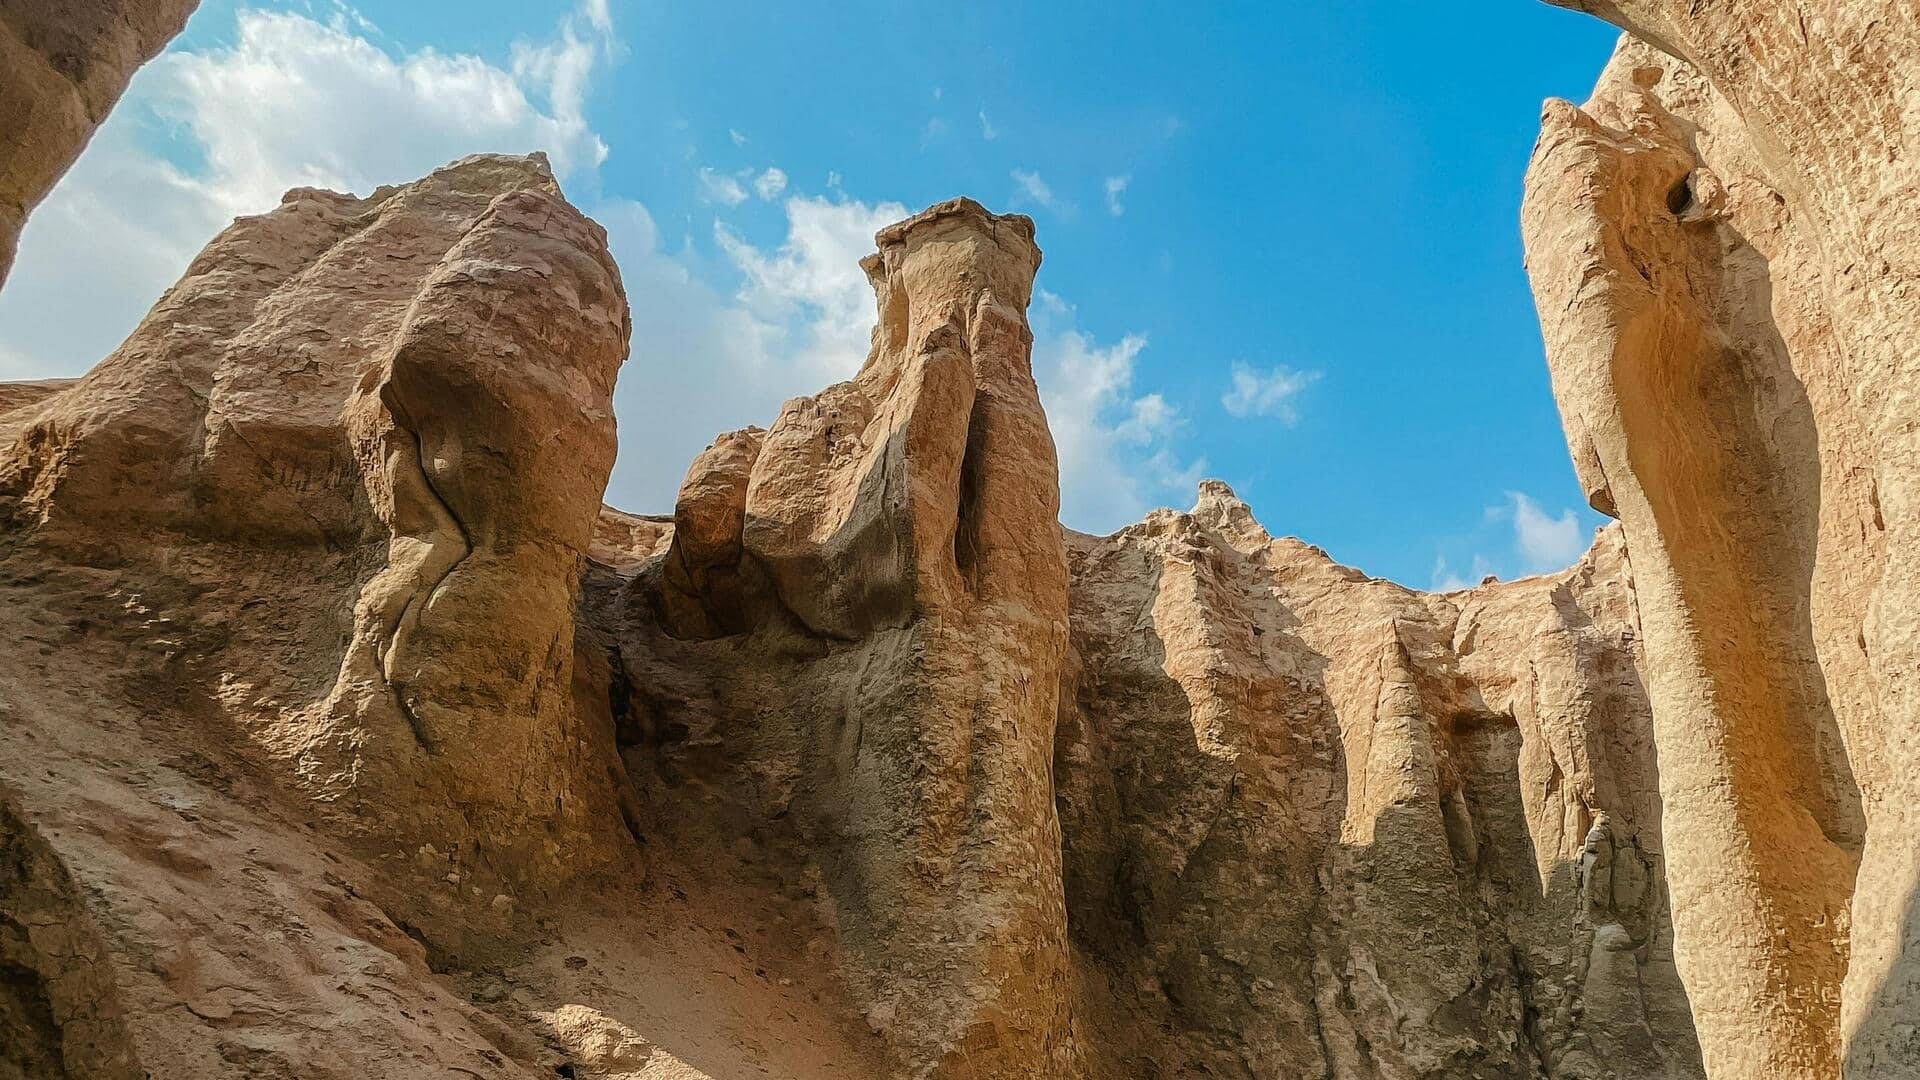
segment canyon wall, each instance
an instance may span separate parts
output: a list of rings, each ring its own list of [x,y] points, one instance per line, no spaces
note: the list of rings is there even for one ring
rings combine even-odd
[[[1297,540],[1273,541],[1225,486],[1208,482],[1192,514],[1162,513],[1106,539],[1059,532],[1053,456],[1032,380],[1024,307],[1039,260],[1027,218],[995,216],[962,199],[883,231],[867,267],[877,294],[873,347],[856,380],[786,404],[771,428],[722,435],[689,469],[672,521],[605,514],[588,581],[588,623],[609,650],[624,770],[639,786],[643,831],[677,851],[751,851],[770,892],[820,905],[835,936],[820,958],[843,969],[901,1076],[1700,1077],[1687,1000],[1673,968],[1650,715],[1642,685],[1631,570],[1616,532],[1567,574],[1431,597],[1345,569]]]
[[[128,341],[81,380],[9,386],[0,418],[0,560],[9,723],[0,728],[0,785],[19,872],[0,888],[16,1024],[0,1057],[16,1068],[121,1068],[181,1075],[400,1075],[423,1066],[491,1076],[775,1072],[791,1076],[1700,1077],[1686,994],[1675,975],[1633,569],[1615,533],[1568,573],[1431,597],[1345,569],[1298,541],[1271,539],[1223,485],[1204,485],[1199,506],[1100,539],[1066,532],[1025,316],[1040,258],[1031,221],[955,199],[881,232],[865,265],[877,302],[872,348],[855,379],[787,403],[769,426],[724,435],[692,464],[671,520],[598,507],[612,455],[611,381],[626,349],[626,309],[602,233],[564,202],[540,158],[476,157],[364,198],[304,190],[218,236]]]
[[[1635,570],[1660,761],[1680,970],[1690,991],[1709,1070],[1728,1077],[1897,1077],[1920,1071],[1913,1016],[1920,1003],[1920,845],[1914,829],[1916,648],[1920,648],[1920,495],[1913,397],[1920,329],[1911,307],[1916,197],[1913,61],[1920,28],[1909,5],[1845,1],[1812,5],[1645,2],[1579,4],[1630,30],[1586,106],[1549,102],[1527,187],[1523,229],[1556,392],[1577,466],[1594,507],[1621,518]]]
[[[1224,484],[1107,538],[1061,530],[1055,454],[1033,378],[1026,310],[1041,261],[1031,220],[953,199],[882,231],[866,261],[877,325],[857,375],[716,441],[691,464],[671,518],[599,506],[615,448],[611,387],[629,346],[626,301],[602,231],[566,202],[541,157],[478,156],[364,197],[303,189],[217,236],[124,344],[83,378],[0,388],[0,1076],[1148,1077],[1480,1078],[1908,1077],[1918,1069],[1913,734],[1917,501],[1909,295],[1914,15],[1892,4],[1833,0],[1812,13],[1728,0],[1588,4],[1632,30],[1585,107],[1549,102],[1526,193],[1523,227],[1558,399],[1587,497],[1619,520],[1566,572],[1433,595],[1369,577],[1262,527]],[[23,214],[185,12],[159,7],[138,18],[0,5],[0,47],[95,76],[22,84],[72,121],[0,146]]]

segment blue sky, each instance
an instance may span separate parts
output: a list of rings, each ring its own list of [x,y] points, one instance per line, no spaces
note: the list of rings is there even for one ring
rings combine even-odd
[[[1200,476],[1228,480],[1270,530],[1318,543],[1343,562],[1419,587],[1557,568],[1575,557],[1600,519],[1580,502],[1552,402],[1517,238],[1519,187],[1543,97],[1585,97],[1616,36],[1596,20],[1525,0],[1489,4],[1199,5],[1123,14],[1091,5],[519,3],[206,0],[183,36],[146,70],[73,173],[31,222],[0,309],[0,378],[77,374],[114,346],[205,241],[234,214],[264,211],[296,183],[356,190],[412,178],[465,151],[548,149],[570,197],[609,228],[635,310],[635,345],[618,394],[623,453],[607,498],[629,510],[666,511],[687,461],[719,430],[770,420],[780,400],[852,374],[861,358],[872,307],[856,265],[878,225],[956,193],[1035,216],[1045,257],[1034,311],[1037,368],[1061,450],[1067,524],[1107,532],[1157,505],[1188,506]]]

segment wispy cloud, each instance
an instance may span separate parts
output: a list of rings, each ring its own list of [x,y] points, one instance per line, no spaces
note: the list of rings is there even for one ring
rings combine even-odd
[[[874,234],[886,225],[907,217],[907,208],[895,202],[871,204],[853,200],[798,196],[786,200],[787,234],[780,246],[771,250],[753,245],[725,223],[715,223],[715,241],[746,280],[735,300],[743,316],[737,325],[811,381],[799,384],[809,392],[855,373],[866,356],[874,313],[872,288],[858,262],[872,250]]]
[[[745,186],[735,176],[719,172],[709,167],[701,167],[698,173],[703,198],[708,202],[730,207],[744,202],[748,197]]]
[[[1037,172],[1028,169],[1016,168],[1009,173],[1017,188],[1017,197],[1031,204],[1050,209],[1056,208],[1055,196],[1052,189]]]
[[[1490,577],[1496,576],[1492,564],[1483,556],[1477,554],[1472,557],[1470,573],[1464,576],[1452,569],[1444,555],[1437,557],[1431,576],[1431,590],[1437,592],[1453,592],[1477,586]]]
[[[745,147],[749,141],[749,137],[738,130],[729,128],[728,132],[729,138],[736,147]]]
[[[1558,518],[1547,515],[1529,496],[1519,492],[1509,492],[1508,496],[1516,550],[1531,570],[1540,571],[1558,570],[1572,564],[1585,552],[1589,541],[1574,510],[1565,508]]]
[[[987,141],[997,140],[999,132],[990,121],[986,111],[983,107],[978,114],[983,139]]]
[[[1186,419],[1161,393],[1136,391],[1138,359],[1150,344],[1146,334],[1130,333],[1104,343],[1077,325],[1073,306],[1047,290],[1039,289],[1031,313],[1035,334],[1034,367],[1059,457],[1062,487],[1062,518],[1070,527],[1104,533],[1139,519],[1151,506],[1188,499],[1207,469],[1206,459],[1184,453],[1179,441]]]
[[[788,178],[784,171],[776,167],[768,167],[754,181],[754,188],[757,195],[763,200],[771,201],[779,196],[787,187]]]
[[[1130,183],[1130,174],[1107,177],[1104,183],[1104,191],[1107,210],[1113,216],[1122,216],[1125,211],[1123,197]]]
[[[424,47],[410,51],[389,46],[370,23],[342,4],[324,22],[294,12],[241,9],[228,44],[168,51],[144,68],[74,169],[33,217],[22,241],[17,271],[0,297],[0,349],[42,375],[77,374],[117,344],[206,242],[235,216],[265,212],[291,187],[310,186],[366,193],[383,184],[409,181],[467,153],[546,151],[562,179],[588,175],[604,161],[608,149],[583,112],[590,81],[621,51],[606,4],[592,0],[563,13],[547,37],[516,42],[504,62]],[[181,153],[155,153],[149,135],[157,117]]]
[[[1235,362],[1232,367],[1230,388],[1219,400],[1230,415],[1239,418],[1262,416],[1276,418],[1290,425],[1299,418],[1294,399],[1321,376],[1319,371],[1298,371],[1283,365],[1265,370],[1256,369],[1242,362]]]

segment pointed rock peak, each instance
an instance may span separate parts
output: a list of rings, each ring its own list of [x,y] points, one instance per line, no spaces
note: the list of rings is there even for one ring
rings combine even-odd
[[[1228,484],[1216,479],[1205,479],[1199,483],[1196,503],[1189,515],[1205,526],[1225,533],[1239,545],[1263,546],[1271,542],[1272,537],[1254,517],[1249,506],[1239,498]]]

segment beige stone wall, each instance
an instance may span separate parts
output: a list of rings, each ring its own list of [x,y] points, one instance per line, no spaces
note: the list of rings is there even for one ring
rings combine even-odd
[[[1594,505],[1621,518],[1637,576],[1659,747],[1680,962],[1715,1076],[1826,1076],[1909,1076],[1920,1064],[1909,1021],[1915,996],[1914,700],[1920,529],[1912,393],[1920,328],[1911,311],[1915,183],[1914,12],[1905,4],[1839,1],[1810,5],[1650,2],[1589,5],[1647,42],[1626,40],[1586,107],[1548,103],[1523,210],[1529,262],[1568,438]]]

